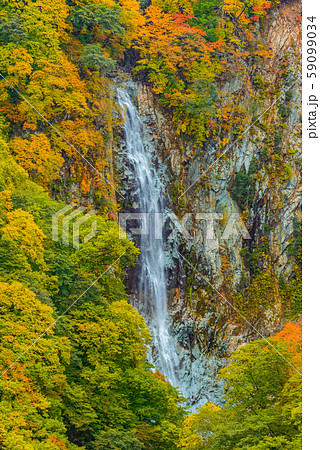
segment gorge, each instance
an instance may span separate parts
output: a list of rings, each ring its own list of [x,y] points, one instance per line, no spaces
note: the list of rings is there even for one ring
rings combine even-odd
[[[301,449],[301,317],[302,313],[301,176],[301,3],[297,0],[49,0],[1,1],[0,55],[0,449],[43,450],[174,450]]]

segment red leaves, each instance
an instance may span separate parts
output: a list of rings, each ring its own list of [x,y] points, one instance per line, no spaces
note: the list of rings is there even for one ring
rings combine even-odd
[[[172,19],[177,23],[181,23],[185,24],[188,19],[196,19],[196,17],[194,16],[189,16],[185,14],[180,13],[172,15]]]
[[[196,19],[196,17],[195,16],[179,13],[171,16],[171,18],[176,26],[177,24],[177,29],[184,33],[196,34],[200,36],[204,36],[207,34],[200,28],[195,26],[191,26],[188,22],[189,19]]]
[[[260,15],[266,14],[265,10],[270,8],[271,7],[269,3],[263,3],[261,6],[261,7],[257,5],[252,7],[252,11],[256,12],[260,12]],[[257,21],[259,19],[259,15],[256,15],[250,18],[250,19],[254,21]]]

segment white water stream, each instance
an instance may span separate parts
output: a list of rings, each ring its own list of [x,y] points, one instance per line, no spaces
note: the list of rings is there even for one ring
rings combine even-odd
[[[140,273],[136,273],[138,292],[138,304],[143,306],[143,310],[147,324],[150,329],[153,339],[148,358],[174,386],[178,386],[177,374],[178,360],[174,342],[168,331],[167,299],[163,244],[162,239],[154,235],[154,227],[155,213],[163,213],[163,191],[160,179],[153,167],[150,154],[144,146],[142,133],[143,127],[139,114],[128,93],[118,89],[118,99],[125,122],[124,127],[127,158],[135,179],[136,189],[135,195],[136,205],[135,212],[148,213],[144,219],[152,224],[149,234],[142,234],[139,244],[140,252]]]

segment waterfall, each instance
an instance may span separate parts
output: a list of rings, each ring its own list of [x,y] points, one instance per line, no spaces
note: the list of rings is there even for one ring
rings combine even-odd
[[[134,178],[135,191],[132,195],[134,202],[133,212],[146,213],[141,220],[149,223],[149,234],[141,234],[138,245],[140,249],[139,263],[136,274],[138,297],[137,302],[139,312],[143,314],[145,318],[153,339],[148,355],[149,361],[156,366],[159,370],[174,386],[178,386],[177,372],[178,366],[178,359],[174,342],[169,333],[168,326],[167,296],[162,231],[155,234],[154,230],[157,217],[163,213],[163,205],[164,189],[151,160],[150,156],[143,143],[143,125],[140,119],[139,114],[128,93],[118,88],[118,99],[124,120],[125,141],[128,165]],[[142,226],[148,226],[146,222]]]

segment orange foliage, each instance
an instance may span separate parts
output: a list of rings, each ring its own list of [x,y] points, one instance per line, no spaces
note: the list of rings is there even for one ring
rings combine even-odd
[[[96,129],[92,123],[82,119],[76,119],[74,120],[63,120],[57,127],[64,139],[53,130],[50,130],[51,139],[55,148],[68,157],[72,162],[72,167],[73,177],[77,179],[80,183],[82,193],[85,194],[89,192],[93,180],[96,187],[105,184],[99,174],[103,174],[107,163],[106,156],[106,146],[101,132]],[[97,171],[93,170],[93,165]]]
[[[286,344],[288,349],[292,356],[292,361],[294,366],[297,370],[301,370],[302,366],[302,324],[301,320],[297,323],[287,323],[283,329],[275,335],[275,339]],[[298,382],[301,383],[301,379],[299,379]]]
[[[15,159],[36,181],[45,186],[58,177],[59,173],[59,167],[61,167],[63,163],[63,158],[53,149],[47,136],[44,133],[32,134],[29,139],[23,139],[19,137],[14,138],[11,142],[11,147],[12,153]]]
[[[290,322],[285,325],[283,329],[274,336],[274,338],[282,342],[289,344],[289,348],[294,352],[298,352],[301,351],[302,339],[302,326],[301,319],[298,323],[294,323]]]
[[[199,27],[190,25],[188,21],[192,16],[180,13],[172,15],[164,12],[157,6],[151,5],[146,11],[146,25],[139,28],[137,37],[134,42],[134,47],[140,51],[140,59],[135,71],[146,71],[150,82],[152,82],[154,92],[161,95],[161,100],[164,105],[177,108],[174,117],[174,121],[180,131],[185,132],[187,128],[190,133],[196,135],[199,141],[203,140],[206,136],[205,126],[212,117],[212,105],[210,101],[214,91],[213,82],[217,73],[222,72],[223,66],[214,56],[215,52],[224,44],[222,39],[215,43],[207,42],[205,32]],[[193,114],[197,108],[197,115]]]

